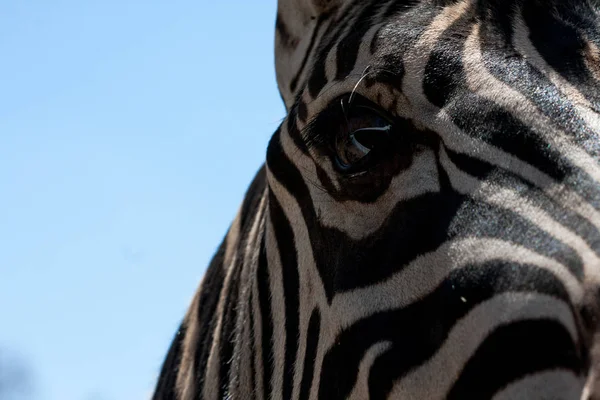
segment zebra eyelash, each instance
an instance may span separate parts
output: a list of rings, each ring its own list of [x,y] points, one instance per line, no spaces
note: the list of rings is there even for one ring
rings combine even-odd
[[[393,125],[392,118],[370,101],[355,93],[342,95],[335,99],[303,128],[300,132],[300,137],[308,150],[317,150],[329,145],[329,143],[335,139],[335,135],[343,128],[343,124],[349,125],[349,115],[358,108],[362,108],[371,112],[379,115]],[[352,95],[352,102],[349,101]]]
[[[330,140],[332,135],[331,127],[332,121],[337,121],[344,122],[341,118],[345,117],[340,113],[341,109],[335,110],[333,104],[327,107],[315,117],[309,121],[305,127],[300,132],[300,137],[308,150],[318,149],[327,145],[328,140]]]

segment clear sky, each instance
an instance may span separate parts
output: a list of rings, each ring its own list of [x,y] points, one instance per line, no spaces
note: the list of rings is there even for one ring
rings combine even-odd
[[[235,213],[246,188],[264,158],[267,142],[285,113],[276,87],[273,60],[275,1],[139,0],[4,0],[0,2],[0,312],[0,357],[17,359],[25,372],[29,390],[20,400],[127,400],[148,398],[166,350],[211,257]]]

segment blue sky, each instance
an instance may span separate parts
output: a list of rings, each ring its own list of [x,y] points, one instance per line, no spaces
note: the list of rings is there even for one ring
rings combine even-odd
[[[28,372],[31,389],[26,400],[126,400],[147,398],[171,338],[207,265],[235,213],[246,188],[264,158],[267,142],[285,113],[276,88],[273,60],[275,2],[174,0],[31,1],[3,0],[0,5],[0,266],[0,352],[20,360]]]

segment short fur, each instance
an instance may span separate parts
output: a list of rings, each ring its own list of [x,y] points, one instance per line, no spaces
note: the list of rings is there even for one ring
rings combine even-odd
[[[600,118],[600,4],[594,0],[279,0],[275,37],[277,82],[288,114],[269,144],[265,166],[258,172],[231,227],[207,271],[166,357],[153,400],[233,399],[600,399]],[[339,152],[354,151],[352,123],[368,128],[376,127],[387,120],[386,135],[362,160],[345,167]]]

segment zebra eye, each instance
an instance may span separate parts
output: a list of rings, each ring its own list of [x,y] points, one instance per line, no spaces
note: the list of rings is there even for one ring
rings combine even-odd
[[[345,114],[345,119],[337,136],[335,145],[336,155],[336,160],[339,168],[344,171],[354,171],[362,169],[366,167],[369,160],[372,160],[374,156],[379,150],[383,150],[383,146],[388,142],[392,124],[378,112],[369,107],[363,106],[356,106]]]

